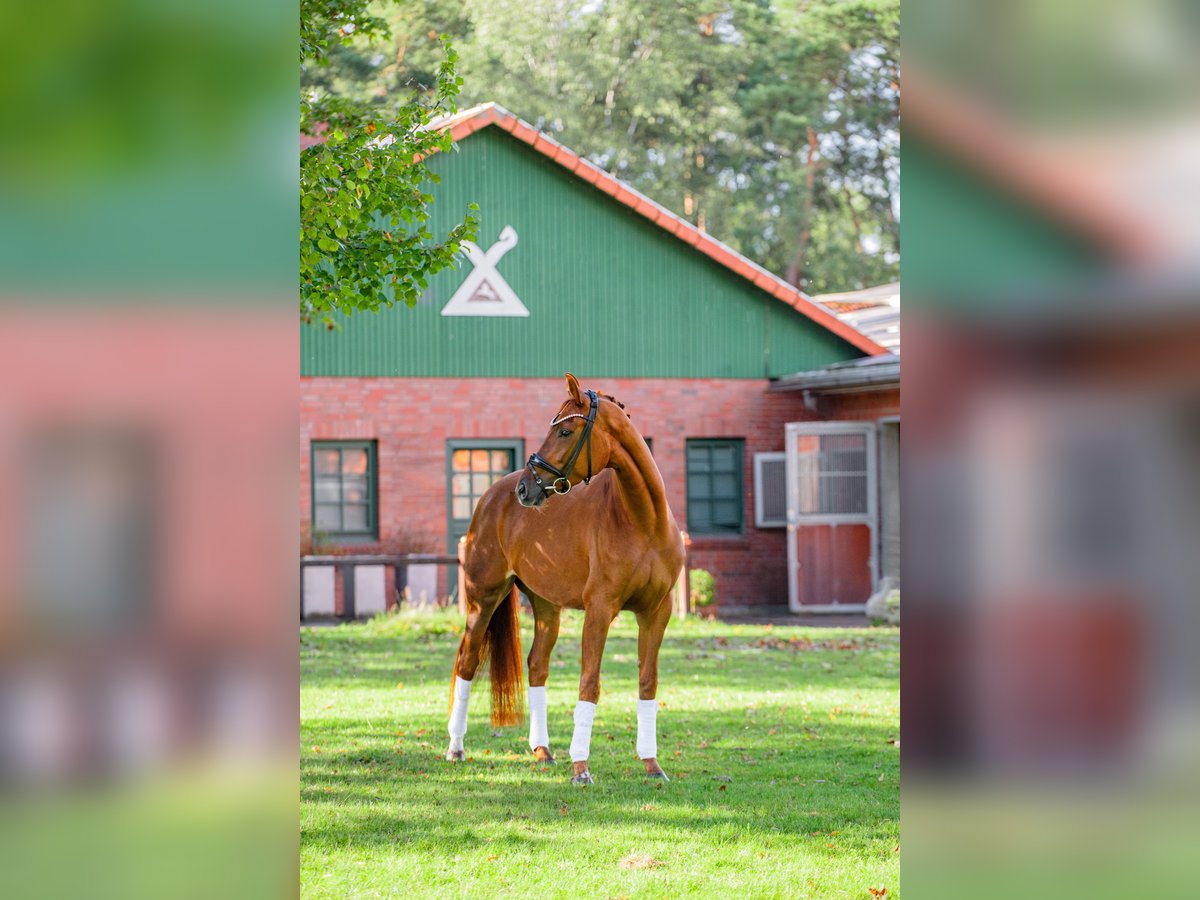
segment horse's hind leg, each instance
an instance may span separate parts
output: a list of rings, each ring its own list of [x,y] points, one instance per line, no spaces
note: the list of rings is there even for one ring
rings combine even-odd
[[[450,738],[445,759],[455,761],[465,759],[464,742],[467,724],[467,713],[472,682],[479,667],[490,620],[498,605],[511,589],[512,581],[510,579],[501,586],[482,592],[483,603],[473,599],[481,595],[471,590],[468,582],[468,610],[465,631],[456,655],[448,730]]]
[[[592,784],[593,780],[589,772],[588,761],[590,754],[591,732],[600,691],[600,671],[603,652],[609,628],[616,614],[615,610],[604,605],[603,601],[584,597],[585,611],[582,638],[581,671],[579,697],[574,714],[574,730],[570,750],[574,771],[572,784]]]
[[[656,698],[658,675],[658,654],[672,610],[671,597],[669,593],[658,606],[647,612],[637,614],[639,633],[638,643],[639,673],[638,726],[636,745],[638,756],[642,759],[648,776],[666,781],[667,777],[657,761],[657,746],[656,721],[658,704]]]
[[[551,653],[558,637],[560,622],[560,610],[540,597],[536,597],[526,591],[531,601],[535,618],[534,638],[528,658],[529,681],[528,704],[530,715],[530,730],[529,743],[536,759],[540,762],[555,763],[554,758],[550,752],[547,722],[546,692],[545,686],[548,678]]]

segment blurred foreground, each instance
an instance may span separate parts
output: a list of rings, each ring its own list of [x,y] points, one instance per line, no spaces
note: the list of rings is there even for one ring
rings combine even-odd
[[[1200,261],[1195,160],[1200,158],[1196,18],[1186,5],[1162,2],[1005,6],[917,2],[905,8],[905,430],[904,847],[908,891],[923,897],[1129,897],[1186,894],[1191,851],[1200,835],[1194,811],[1200,798],[1200,668],[1193,645],[1200,611]]]
[[[296,669],[294,637],[296,416],[295,217],[295,7],[218,3],[6,4],[0,191],[0,677],[0,893],[9,897],[268,897],[295,893]]]

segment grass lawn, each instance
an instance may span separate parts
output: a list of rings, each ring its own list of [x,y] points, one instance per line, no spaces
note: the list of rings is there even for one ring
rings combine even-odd
[[[301,879],[305,896],[628,898],[645,897],[870,897],[886,886],[886,898],[899,896],[899,632],[887,627],[845,630],[729,625],[692,620],[671,622],[661,651],[658,755],[671,783],[648,783],[634,752],[637,672],[636,625],[628,614],[617,618],[607,644],[590,760],[595,786],[571,787],[568,751],[578,682],[581,615],[567,612],[553,660],[548,688],[550,740],[559,765],[538,766],[528,752],[526,725],[496,732],[489,726],[487,677],[477,676],[466,742],[468,763],[444,762],[450,676],[461,620],[448,614],[394,615],[357,625],[301,630]],[[522,616],[525,649],[531,640],[532,619]]]

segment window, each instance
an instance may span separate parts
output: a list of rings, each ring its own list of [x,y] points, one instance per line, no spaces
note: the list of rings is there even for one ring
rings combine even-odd
[[[797,438],[797,512],[803,516],[861,516],[868,513],[868,495],[867,434],[861,431],[856,433],[835,433],[802,435]]]
[[[448,539],[451,552],[456,550],[458,538],[466,534],[477,503],[494,482],[516,470],[522,461],[523,442],[515,439],[507,440],[452,440],[447,442]]]
[[[744,442],[740,439],[689,439],[686,443],[687,467],[687,510],[688,530],[693,534],[741,534],[743,522],[742,451]]]
[[[769,452],[754,454],[755,524],[757,528],[785,527],[787,523],[786,510],[786,479],[785,452]]]
[[[333,535],[375,537],[377,533],[376,445],[374,441],[313,441],[312,446],[312,477],[313,531]]]

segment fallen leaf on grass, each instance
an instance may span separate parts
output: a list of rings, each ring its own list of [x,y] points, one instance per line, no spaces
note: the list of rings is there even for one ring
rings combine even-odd
[[[568,806],[564,803],[560,809],[560,815],[564,816],[568,814]]]
[[[321,748],[319,746],[313,745],[311,749],[313,750],[311,751],[315,753],[319,753],[321,752]]]
[[[722,784],[719,787],[719,791],[725,791],[728,785]]]
[[[869,886],[868,890],[873,898],[882,898],[886,896],[887,892],[886,886],[882,886],[878,889]]]
[[[621,860],[619,864],[621,868],[629,870],[635,869],[638,870],[656,868],[665,865],[663,861],[647,855],[641,854],[631,854]]]
[[[493,855],[486,858],[489,863],[498,859],[498,855]]]
[[[652,811],[658,808],[651,804],[643,804],[640,809],[643,811]]]

